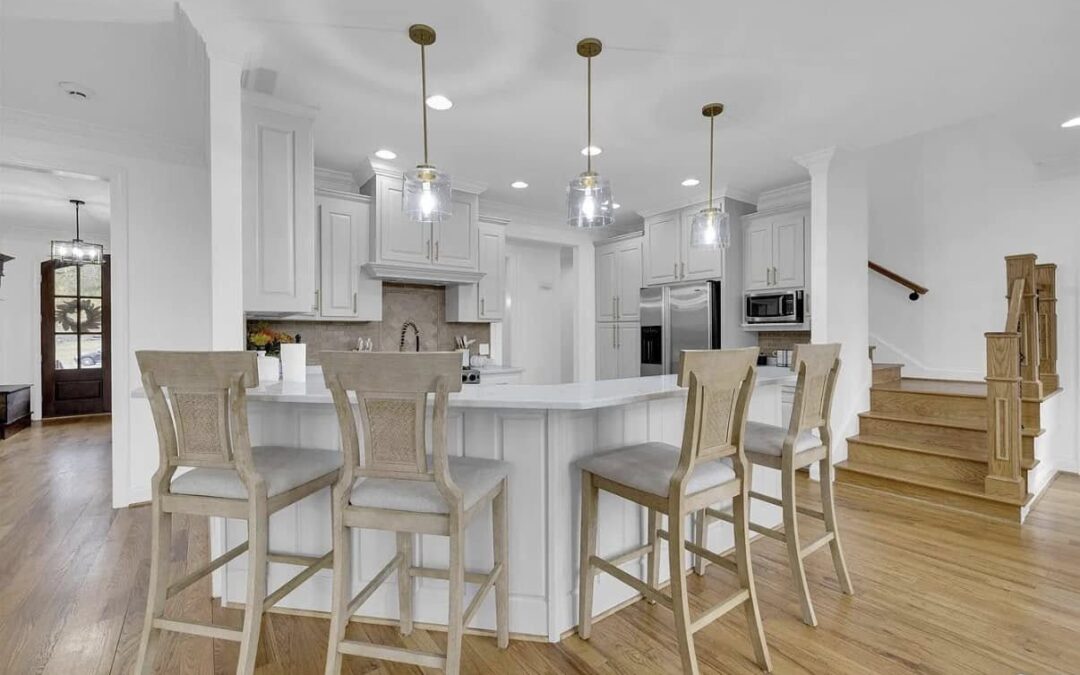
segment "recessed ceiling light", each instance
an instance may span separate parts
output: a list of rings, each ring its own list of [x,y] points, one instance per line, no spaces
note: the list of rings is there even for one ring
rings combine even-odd
[[[60,81],[57,86],[67,95],[71,98],[79,100],[85,100],[90,98],[94,95],[94,91],[85,86],[75,82],[69,81]]]
[[[594,156],[598,155],[602,153],[602,148],[595,146],[591,145],[581,149],[581,154],[587,156]]]
[[[619,209],[621,206],[621,204],[617,203],[613,203],[612,206],[613,209]]]
[[[442,111],[450,109],[453,105],[452,101],[444,95],[437,94],[427,97],[426,103],[431,109]]]
[[[681,185],[685,187],[691,187],[699,185],[700,182],[699,179],[690,177],[686,179],[681,182]]]
[[[397,154],[389,149],[379,149],[374,153],[376,157],[386,160],[392,160],[397,158]]]
[[[524,189],[528,187],[528,183],[524,181],[520,180],[516,180],[510,184],[512,188],[519,189]]]
[[[1062,128],[1067,128],[1080,127],[1080,116],[1068,120],[1061,124]]]

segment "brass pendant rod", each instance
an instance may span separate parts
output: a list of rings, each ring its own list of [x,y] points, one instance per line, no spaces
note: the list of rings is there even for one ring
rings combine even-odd
[[[592,57],[587,57],[587,145],[586,149],[587,163],[587,172],[591,174],[591,159],[592,155],[591,132],[591,63]]]
[[[713,176],[714,154],[714,138],[715,116],[711,116],[710,119],[710,139],[709,162],[709,200],[708,207],[711,211],[713,207]]]
[[[425,46],[421,43],[421,67],[422,95],[421,100],[423,127],[424,165],[429,165],[428,154],[428,122],[426,98],[426,59]]]

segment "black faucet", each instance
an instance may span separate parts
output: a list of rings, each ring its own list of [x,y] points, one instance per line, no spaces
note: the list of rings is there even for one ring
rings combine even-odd
[[[416,352],[421,352],[421,334],[416,324],[410,320],[403,323],[401,333],[399,347],[399,351],[404,351],[406,334],[409,327],[411,327],[415,335]]]

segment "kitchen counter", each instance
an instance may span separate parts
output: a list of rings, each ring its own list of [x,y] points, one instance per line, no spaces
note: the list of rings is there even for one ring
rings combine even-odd
[[[577,565],[580,474],[574,462],[597,452],[648,441],[681,445],[686,390],[677,386],[673,375],[551,385],[502,384],[470,385],[451,396],[447,420],[447,444],[450,455],[499,459],[510,464],[508,517],[510,521],[510,631],[555,642],[577,624]],[[251,443],[341,449],[336,412],[321,377],[311,375],[304,383],[273,382],[248,391]],[[270,533],[273,549],[284,553],[323,554],[331,545],[328,489],[272,515]],[[646,543],[646,510],[606,494],[600,498],[598,551],[608,558]],[[390,532],[354,531],[353,593],[369,581],[396,552],[395,536]],[[796,380],[787,368],[759,367],[749,418],[779,425],[781,418],[781,387]],[[413,617],[419,622],[445,625],[447,601],[446,581],[417,579]],[[328,612],[331,593],[331,575],[325,569],[283,599],[282,606],[305,612]],[[490,517],[483,513],[466,529],[466,564],[471,571],[491,567]],[[245,597],[246,557],[242,555],[214,573],[214,592],[227,604],[242,605]],[[246,540],[245,523],[211,518],[211,552],[215,557]],[[382,620],[397,618],[396,580],[390,579],[358,611],[362,616]],[[596,615],[634,598],[633,590],[606,575],[599,575],[594,597]],[[447,539],[422,535],[416,542],[416,565],[445,568]],[[780,472],[759,467],[753,472],[754,490],[780,497]],[[710,526],[709,547],[720,552],[733,546],[730,525],[718,520]],[[754,521],[771,528],[782,521],[779,509],[765,502],[754,504]],[[485,630],[494,628],[494,597],[484,601],[471,625]],[[271,588],[295,575],[295,567],[271,562]],[[621,566],[628,573],[643,579],[646,572],[643,558]],[[667,578],[666,543],[660,559],[662,580]]]

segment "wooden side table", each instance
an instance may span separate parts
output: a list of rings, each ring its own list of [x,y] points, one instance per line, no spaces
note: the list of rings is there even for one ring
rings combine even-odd
[[[0,385],[0,439],[4,439],[29,426],[31,421],[31,385]]]

